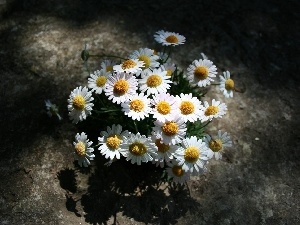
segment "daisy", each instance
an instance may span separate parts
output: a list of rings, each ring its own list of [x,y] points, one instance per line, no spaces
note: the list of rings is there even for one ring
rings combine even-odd
[[[194,122],[202,118],[203,113],[201,109],[201,103],[199,99],[195,97],[192,97],[192,94],[185,94],[181,93],[180,96],[176,96],[176,98],[179,103],[179,112],[184,121],[185,122],[189,121],[190,122]]]
[[[222,158],[222,154],[221,154],[224,149],[224,147],[230,147],[232,146],[232,142],[230,137],[227,132],[224,132],[223,135],[220,129],[218,132],[217,138],[213,139],[210,135],[206,134],[204,137],[204,140],[207,145],[213,153],[212,157],[213,156],[218,160]]]
[[[129,134],[127,130],[123,131],[122,130],[122,126],[118,124],[118,125],[113,124],[112,127],[107,126],[107,131],[101,131],[100,134],[101,136],[97,138],[100,145],[98,149],[100,152],[106,159],[110,159],[109,163],[110,162],[111,162],[109,165],[112,163],[114,159],[120,159],[120,149],[121,151],[120,145],[123,141],[126,136],[127,138]]]
[[[157,52],[157,54],[159,57],[159,62],[161,62],[161,64],[167,63],[171,63],[172,59],[171,61],[170,55],[164,52]]]
[[[167,120],[171,120],[174,116],[175,114],[179,114],[180,113],[178,107],[179,109],[179,103],[176,98],[168,93],[159,93],[161,94],[153,95],[153,100],[152,98],[151,104],[153,107],[152,111],[153,117],[159,121],[164,122]]]
[[[213,62],[209,60],[205,59],[201,59],[197,60],[194,60],[191,65],[187,68],[188,73],[187,74],[187,78],[193,85],[197,85],[200,87],[204,87],[208,85],[210,85],[211,81],[213,81],[212,77],[216,77],[217,71],[217,69],[215,65],[213,65]]]
[[[144,62],[137,59],[130,59],[126,60],[122,63],[118,65],[114,65],[113,68],[114,71],[117,72],[135,73],[139,71],[141,71],[144,66]]]
[[[207,144],[200,139],[199,138],[198,140],[196,136],[192,136],[189,138],[187,138],[182,141],[181,145],[177,150],[175,153],[176,160],[178,161],[178,165],[181,165],[183,170],[188,171],[192,173],[199,172],[203,172],[204,166],[206,162],[210,157],[211,153],[210,149],[205,145]]]
[[[157,156],[153,159],[153,163],[157,163],[156,164],[157,167],[159,164],[162,169],[164,167],[164,163],[167,162],[171,161],[174,157],[173,156],[177,148],[177,146],[175,145],[164,144],[161,140],[154,137],[152,137],[152,141],[155,143],[156,147]]]
[[[137,165],[141,165],[141,162],[145,162],[152,161],[154,156],[156,155],[155,151],[156,151],[154,143],[150,140],[152,139],[143,135],[139,134],[141,133],[134,134],[130,133],[128,138],[125,138],[125,140],[121,145],[121,150],[120,150],[123,156],[125,156],[127,161],[131,161],[132,164],[137,163]]]
[[[144,62],[144,65],[143,70],[148,69],[148,68],[152,70],[159,66],[159,61],[158,63],[159,58],[160,57],[154,54],[154,50],[147,48],[141,48],[139,49],[134,51],[129,57],[131,59],[137,59],[140,61]]]
[[[95,99],[92,97],[92,93],[90,90],[89,92],[87,87],[80,87],[82,86],[75,88],[71,93],[68,100],[68,106],[69,116],[73,123],[77,123],[80,121],[85,120],[87,116],[91,114],[92,108],[95,105],[91,102]]]
[[[230,77],[230,73],[229,71],[225,71],[224,73],[223,71],[223,76],[221,75],[219,76],[220,80],[220,85],[219,87],[220,89],[223,93],[226,98],[233,97],[234,86],[234,82]]]
[[[106,88],[104,89],[106,97],[108,95],[108,99],[115,103],[119,104],[129,100],[131,96],[136,94],[136,91],[138,86],[138,82],[134,75],[133,74],[121,73],[116,73],[116,74],[109,76],[107,82]]]
[[[168,168],[166,170],[169,178],[172,178],[173,182],[182,184],[189,180],[190,178],[190,172],[184,171],[181,165],[177,165],[179,164],[174,160],[172,162],[168,163]]]
[[[161,139],[161,141],[165,144],[175,145],[181,142],[185,135],[187,130],[186,125],[181,117],[177,115],[173,115],[175,116],[171,119],[164,122],[157,120],[154,123],[155,127],[153,127],[153,130],[152,135],[157,139]]]
[[[73,142],[75,149],[75,154],[74,152],[75,160],[78,160],[78,163],[82,168],[82,164],[84,167],[88,167],[89,164],[90,166],[90,160],[93,160],[95,156],[92,152],[95,150],[89,146],[91,146],[93,142],[88,139],[87,140],[87,136],[83,131],[81,134],[77,133],[75,137],[76,142]]]
[[[160,30],[161,31],[156,32],[155,36],[154,34],[155,41],[156,41],[161,44],[167,46],[174,46],[182,44],[184,44],[184,43],[186,39],[185,37],[177,33]]]
[[[57,106],[55,105],[57,104],[52,104],[50,100],[45,100],[46,110],[47,108],[47,114],[49,117],[56,116],[57,116],[59,120],[62,120],[62,118],[59,114],[58,112],[59,110]]]
[[[113,72],[113,66],[117,65],[115,64],[117,63],[113,60],[111,60],[105,59],[107,60],[103,60],[101,63],[101,69],[102,69],[107,72]]]
[[[210,121],[214,118],[220,118],[224,115],[226,114],[227,108],[226,104],[224,103],[219,102],[221,101],[217,101],[214,99],[213,98],[212,103],[211,107],[207,101],[204,101],[204,106],[201,105],[202,111],[203,112],[202,119],[201,121],[203,122],[208,120]]]
[[[88,88],[92,89],[93,92],[94,90],[96,94],[101,94],[104,88],[107,81],[108,76],[112,74],[109,72],[107,72],[103,69],[99,70],[97,70],[92,74],[90,74],[90,77],[88,79]]]
[[[172,76],[172,75],[176,68],[175,64],[171,62],[167,62],[169,63],[163,63],[165,64],[161,65],[161,69],[167,71],[167,76]]]
[[[123,103],[121,103],[122,109],[122,110],[126,116],[127,115],[128,117],[132,117],[133,120],[142,120],[147,117],[149,116],[149,115],[152,111],[150,104],[150,99],[149,99],[142,93],[141,93],[130,97],[130,100]]]
[[[152,71],[148,70],[141,73],[141,79],[139,79],[139,87],[141,92],[147,92],[147,95],[154,94],[162,93],[166,93],[170,86],[169,84],[173,82],[170,80],[170,76],[167,76],[167,71],[160,70],[162,69],[160,68],[157,69],[155,69]]]

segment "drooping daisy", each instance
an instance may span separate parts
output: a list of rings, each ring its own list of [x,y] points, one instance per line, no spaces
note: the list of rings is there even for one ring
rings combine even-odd
[[[128,138],[125,138],[125,140],[121,145],[121,150],[120,150],[123,156],[125,156],[127,161],[131,161],[132,165],[133,164],[141,165],[141,162],[145,162],[152,161],[154,156],[156,155],[156,151],[154,143],[150,140],[152,139],[143,135],[139,134],[141,133],[134,134],[130,133]]]
[[[120,64],[119,65],[115,65],[113,66],[113,70],[116,72],[135,73],[139,71],[141,71],[144,66],[144,62],[137,59],[128,59],[126,60]]]
[[[224,147],[230,147],[232,146],[232,142],[230,137],[227,132],[225,132],[222,134],[221,130],[218,130],[218,134],[216,138],[214,139],[209,135],[207,134],[204,136],[204,140],[207,145],[213,153],[213,156],[218,160],[222,158],[222,154],[221,154],[224,149]]]
[[[117,65],[115,64],[117,63],[113,60],[105,59],[107,60],[103,60],[101,63],[101,69],[102,69],[107,72],[113,72],[113,66]]]
[[[200,59],[198,60],[194,60],[191,65],[187,68],[188,73],[187,74],[187,78],[190,82],[193,85],[197,85],[200,87],[204,87],[208,85],[210,85],[211,81],[213,81],[213,77],[216,77],[217,71],[217,69],[215,65],[213,65],[213,62],[209,60],[205,59]]]
[[[165,64],[161,65],[161,69],[164,70],[168,71],[167,72],[167,76],[172,76],[172,75],[176,68],[175,64],[171,62],[166,62],[168,63],[163,63]]]
[[[131,96],[136,94],[136,91],[138,87],[138,82],[134,75],[133,74],[121,73],[117,73],[108,77],[108,78],[105,90],[105,95],[108,96],[108,99],[115,103],[119,104],[129,100]]]
[[[92,89],[93,92],[94,90],[96,94],[101,94],[104,88],[107,81],[108,76],[112,74],[109,72],[107,72],[103,69],[99,70],[97,70],[93,73],[89,75],[91,76],[88,78],[88,88]]]
[[[189,138],[187,138],[182,141],[181,145],[177,150],[175,153],[176,161],[178,161],[178,164],[181,165],[183,170],[188,171],[192,173],[198,172],[202,172],[202,171],[205,166],[207,160],[211,157],[210,154],[212,154],[209,148],[207,147],[205,142],[200,139],[199,138],[198,140],[196,136],[192,136]]]
[[[187,129],[183,119],[178,115],[173,115],[175,116],[171,119],[164,122],[163,122],[156,120],[154,123],[155,127],[153,127],[153,133],[152,131],[153,136],[157,139],[161,139],[161,141],[165,144],[175,145],[179,143],[184,139],[186,132]]]
[[[142,93],[138,94],[137,94],[130,97],[130,100],[123,103],[121,103],[122,109],[122,110],[128,117],[132,117],[133,120],[142,120],[147,117],[149,116],[149,115],[152,111],[150,104],[150,99],[149,99]]]
[[[179,103],[179,112],[184,121],[184,122],[191,121],[189,122],[194,122],[202,118],[203,113],[201,109],[201,103],[199,99],[195,97],[193,97],[191,93],[189,94],[185,94],[181,93],[180,96],[176,96],[176,98]]]
[[[87,166],[90,165],[90,160],[93,160],[95,156],[92,152],[95,150],[89,146],[91,146],[93,142],[88,139],[87,140],[87,136],[83,131],[81,134],[77,133],[75,137],[75,142],[73,142],[75,148],[75,152],[74,154],[75,160],[79,160],[78,161],[79,166],[89,167]]]
[[[82,120],[86,119],[87,116],[91,114],[92,108],[95,105],[91,102],[95,99],[92,97],[92,93],[90,90],[89,92],[87,87],[80,87],[82,86],[75,88],[71,93],[68,100],[68,106],[69,116],[73,123],[77,123]]]
[[[180,113],[179,110],[179,103],[176,98],[175,96],[171,95],[168,93],[161,93],[159,94],[153,95],[153,99],[151,100],[151,104],[153,107],[152,111],[153,117],[159,121],[164,122],[167,120],[171,121],[174,116],[175,115]]]
[[[221,101],[217,101],[214,99],[213,98],[212,103],[211,107],[207,101],[204,101],[204,105],[202,106],[201,104],[202,111],[203,113],[202,118],[202,122],[209,120],[211,120],[214,118],[220,118],[224,115],[226,114],[227,108],[226,104],[224,103],[219,102]]]
[[[225,71],[224,73],[223,71],[223,76],[221,75],[219,76],[220,80],[220,85],[219,87],[220,89],[223,93],[226,98],[233,97],[234,86],[234,82],[230,77],[230,73],[229,71]]]
[[[209,60],[208,59],[208,58],[205,54],[201,52],[202,53],[200,53],[202,58],[205,59]]]
[[[136,50],[131,54],[130,54],[129,58],[132,59],[137,59],[140,61],[144,62],[144,67],[142,68],[143,70],[147,69],[151,69],[152,70],[159,66],[159,61],[158,63],[159,56],[158,56],[154,54],[154,50],[147,48],[141,48],[137,50]]]
[[[154,137],[152,137],[152,141],[154,142],[156,146],[156,150],[157,154],[155,158],[153,159],[153,163],[157,163],[156,164],[157,167],[159,165],[162,169],[164,166],[165,162],[169,162],[175,157],[173,156],[177,148],[177,146],[175,145],[163,144],[165,143],[161,142],[161,139],[157,139]]]
[[[59,120],[62,120],[62,118],[59,114],[59,112],[58,114],[59,110],[58,107],[49,100],[45,100],[46,110],[47,108],[47,114],[49,117],[56,116],[57,116]]]
[[[163,30],[161,30],[155,33],[157,34],[154,35],[155,41],[156,41],[161,44],[167,46],[174,46],[182,44],[184,44],[184,43],[186,39],[185,37],[177,33],[165,31]]]
[[[108,159],[110,159],[111,163],[116,157],[116,159],[120,159],[120,149],[121,151],[120,145],[123,141],[126,136],[127,138],[129,134],[127,130],[123,131],[122,130],[122,126],[118,124],[118,125],[113,124],[112,127],[107,126],[107,131],[101,131],[100,134],[101,135],[98,139],[100,145],[98,149],[103,156]]]
[[[141,79],[139,79],[139,88],[141,92],[147,92],[147,95],[154,94],[162,93],[166,93],[170,86],[169,84],[173,82],[170,80],[170,76],[167,76],[167,71],[160,70],[162,69],[160,68],[157,69],[155,69],[152,71],[148,70],[141,73]]]
[[[179,163],[174,160],[173,160],[169,163],[168,164],[168,168],[166,170],[169,178],[172,178],[173,182],[182,184],[189,180],[190,178],[190,172],[183,170],[182,166],[177,164]]]

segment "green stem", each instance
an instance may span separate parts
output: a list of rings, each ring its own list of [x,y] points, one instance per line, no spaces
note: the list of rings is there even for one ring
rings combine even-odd
[[[200,128],[205,128],[206,126],[212,122],[212,120],[209,121],[204,125]]]

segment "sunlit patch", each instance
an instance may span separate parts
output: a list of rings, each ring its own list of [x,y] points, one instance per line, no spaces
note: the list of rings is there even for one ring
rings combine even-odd
[[[86,155],[85,146],[85,144],[84,143],[80,141],[81,142],[78,142],[75,146],[75,151],[78,156],[83,157]]]

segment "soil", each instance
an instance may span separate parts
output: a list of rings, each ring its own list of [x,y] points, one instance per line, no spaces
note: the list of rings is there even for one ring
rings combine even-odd
[[[295,225],[300,223],[300,150],[298,146],[300,141],[299,50],[299,15],[300,2],[295,0],[283,1],[268,0],[196,1],[167,1],[76,0],[68,1],[46,0],[0,0],[0,122],[1,126],[0,147],[0,224],[199,224],[240,224],[278,224]],[[233,76],[237,86],[247,91],[243,93],[234,93],[234,98],[226,99],[213,85],[204,100],[216,98],[227,103],[230,112],[223,118],[209,124],[209,131],[215,132],[219,129],[229,132],[233,141],[233,147],[226,150],[222,160],[210,162],[208,171],[204,176],[194,178],[182,186],[170,184],[160,179],[161,170],[149,165],[138,167],[121,162],[109,167],[102,166],[106,161],[96,152],[96,159],[88,169],[81,169],[73,159],[73,142],[75,134],[83,129],[82,125],[76,126],[68,120],[67,99],[71,91],[77,86],[86,84],[87,74],[80,56],[86,43],[90,52],[96,54],[110,54],[124,56],[141,47],[156,47],[152,34],[161,29],[177,32],[187,37],[186,44],[176,47],[172,57],[181,68],[185,68],[203,52],[217,65],[219,72],[229,70]],[[61,107],[62,122],[47,116],[44,102],[48,98]],[[89,59],[89,66],[93,71],[100,68],[100,59]],[[104,128],[99,126],[98,133]]]

